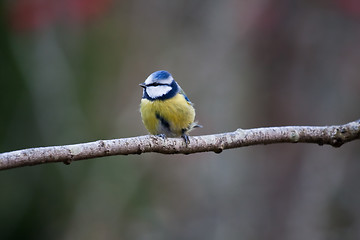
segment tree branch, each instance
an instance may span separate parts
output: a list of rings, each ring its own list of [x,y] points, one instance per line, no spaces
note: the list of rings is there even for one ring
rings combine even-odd
[[[339,147],[343,144],[360,138],[360,120],[359,120],[342,125],[332,126],[299,126],[277,127],[260,128],[243,130],[239,129],[233,132],[210,135],[198,136],[190,137],[190,144],[186,146],[185,141],[181,138],[171,138],[163,139],[159,137],[151,135],[127,138],[108,140],[101,140],[93,142],[69,145],[33,148],[9,152],[0,154],[0,170],[32,165],[54,162],[63,162],[67,164],[77,160],[116,155],[140,154],[147,152],[154,152],[166,154],[176,154],[180,153],[187,154],[212,151],[216,153],[219,153],[226,149],[237,148],[247,146],[263,144],[284,143],[316,143],[320,145],[327,144],[335,147]]]

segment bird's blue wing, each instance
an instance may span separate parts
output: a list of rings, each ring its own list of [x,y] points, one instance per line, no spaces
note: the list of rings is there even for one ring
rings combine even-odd
[[[191,105],[193,105],[193,104],[189,99],[183,90],[180,88],[179,93],[183,95],[187,102]]]

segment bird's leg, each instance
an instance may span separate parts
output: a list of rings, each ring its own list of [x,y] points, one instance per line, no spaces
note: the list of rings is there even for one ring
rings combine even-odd
[[[190,142],[189,137],[187,134],[183,133],[181,136],[185,141],[185,142],[187,146]]]

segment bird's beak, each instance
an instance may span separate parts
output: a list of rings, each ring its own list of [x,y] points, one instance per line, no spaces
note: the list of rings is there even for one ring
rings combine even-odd
[[[146,88],[146,87],[145,83],[142,83],[138,85],[142,87],[142,88]]]

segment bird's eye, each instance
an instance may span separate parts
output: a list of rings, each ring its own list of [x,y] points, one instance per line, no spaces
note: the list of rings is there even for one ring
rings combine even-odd
[[[155,82],[149,85],[150,86],[156,86],[161,85],[159,83]]]

